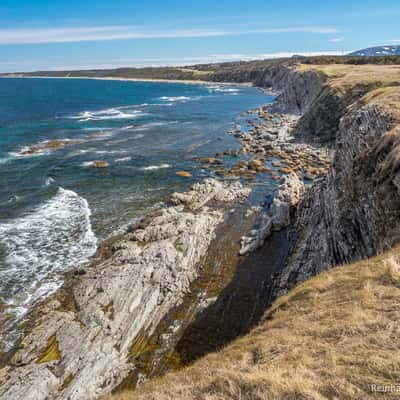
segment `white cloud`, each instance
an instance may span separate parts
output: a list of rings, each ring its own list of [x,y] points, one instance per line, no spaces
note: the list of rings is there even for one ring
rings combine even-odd
[[[337,38],[333,38],[329,40],[330,42],[335,43],[343,42],[345,38],[343,37],[335,37]]]
[[[129,26],[98,26],[96,27],[69,27],[34,29],[0,29],[0,44],[58,43],[67,42],[96,41],[132,39],[176,38],[214,37],[223,36],[230,36],[263,33],[300,33],[327,34],[338,33],[337,29],[328,27],[292,27],[249,29],[245,30],[235,29],[188,29],[156,31],[144,30]]]
[[[389,42],[396,44],[396,43],[400,43],[400,39],[391,39],[393,40],[389,40]]]

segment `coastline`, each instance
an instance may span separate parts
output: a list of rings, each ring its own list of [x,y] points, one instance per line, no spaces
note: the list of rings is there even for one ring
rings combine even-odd
[[[214,81],[192,80],[167,79],[147,78],[140,78],[106,77],[75,76],[34,76],[24,75],[6,76],[2,75],[0,78],[7,79],[17,78],[30,79],[65,79],[88,80],[94,80],[117,81],[135,82],[139,82],[172,83],[178,83],[194,85],[213,85],[234,86],[238,86],[251,87],[255,85],[251,82],[218,82]]]
[[[266,232],[264,225],[271,208],[260,205],[266,194],[263,190],[256,202],[248,203],[249,189],[242,186],[236,179],[254,180],[257,174],[268,174],[272,171],[272,178],[279,183],[276,197],[283,200],[275,204],[274,213],[287,219],[276,230],[284,230],[289,222],[289,211],[298,199],[297,191],[300,184],[299,176],[285,171],[281,163],[273,164],[284,153],[274,152],[273,148],[288,145],[292,117],[269,113],[267,106],[259,109],[245,112],[243,116],[252,116],[257,123],[247,119],[250,131],[231,132],[242,145],[241,154],[251,154],[252,161],[240,161],[227,171],[212,159],[203,160],[209,167],[214,168],[219,180],[211,179],[195,184],[189,192],[173,194],[168,208],[158,210],[143,217],[139,222],[128,227],[126,232],[103,243],[89,266],[79,267],[67,273],[68,278],[61,289],[33,309],[26,322],[23,337],[16,351],[10,354],[5,371],[6,384],[0,393],[7,399],[15,399],[15,385],[22,396],[32,392],[32,386],[38,387],[33,393],[37,400],[41,391],[47,395],[62,386],[63,398],[84,399],[91,393],[105,394],[128,381],[136,374],[135,382],[143,378],[143,373],[138,372],[135,359],[148,348],[162,321],[177,307],[179,316],[186,294],[192,302],[191,283],[203,275],[203,262],[215,240],[220,240],[230,214],[241,202],[241,217],[234,222],[236,239],[232,241],[230,273],[224,276],[221,288],[228,284],[239,268],[241,248],[246,247],[246,253],[253,253],[273,232]],[[196,301],[189,305],[188,322],[210,304],[209,292],[202,290]],[[210,254],[209,265],[221,253],[218,245]],[[271,266],[271,272],[279,269],[286,256],[284,251],[277,265]],[[49,365],[63,372],[55,375],[47,370]],[[242,328],[246,330],[258,321],[252,320]],[[17,383],[22,376],[28,377],[26,384]],[[287,184],[285,174],[289,174],[291,184]],[[262,293],[263,299],[267,302],[268,293]],[[194,355],[184,354],[189,361]],[[277,243],[285,241],[283,234]],[[191,344],[190,335],[184,341]],[[262,166],[268,156],[268,165]],[[262,267],[262,257],[257,263]],[[164,337],[165,331],[161,331],[160,337]],[[73,343],[81,343],[78,349]],[[205,351],[198,347],[199,354]],[[25,367],[16,369],[19,364]],[[218,298],[220,292],[214,292]],[[195,336],[199,332],[194,328]]]

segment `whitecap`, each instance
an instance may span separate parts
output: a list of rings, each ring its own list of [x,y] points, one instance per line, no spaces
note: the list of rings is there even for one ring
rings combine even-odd
[[[79,143],[81,140],[66,138],[60,139],[47,140],[35,143],[36,144],[21,147],[19,150],[15,151],[9,153],[10,156],[18,158],[34,157],[38,156],[47,155],[53,152],[61,149],[68,145],[75,144]]]
[[[10,161],[12,157],[3,157],[5,158],[0,158],[0,165],[3,164],[9,163],[7,162]]]
[[[124,157],[122,158],[116,159],[115,162],[119,163],[131,161],[133,159],[130,157]]]
[[[94,166],[96,162],[97,161],[86,161],[82,163],[81,162],[81,166],[85,167]]]
[[[163,96],[158,99],[167,102],[184,102],[195,99],[195,97],[179,96]]]
[[[44,182],[44,186],[46,187],[51,185],[55,180],[51,177],[47,177]]]
[[[210,86],[206,88],[208,89],[210,93],[223,93],[238,94],[240,91],[240,89],[236,88],[229,87],[223,86]]]
[[[167,164],[161,164],[159,165],[152,165],[140,168],[142,169],[140,170],[147,171],[162,169],[171,168],[171,165]]]
[[[106,155],[111,154],[109,155],[116,154],[124,154],[128,152],[127,150],[96,150],[92,152],[99,155]]]
[[[12,204],[18,202],[20,199],[20,197],[16,195],[12,195],[7,201],[8,204]]]
[[[66,268],[83,260],[94,254],[97,247],[97,240],[92,230],[90,219],[91,211],[86,200],[73,191],[59,188],[54,197],[29,213],[5,223],[0,223],[0,244],[5,250],[5,266],[0,271],[0,278],[6,288],[12,284],[13,290],[12,296],[8,296],[10,306],[27,307],[34,300],[53,291],[59,286],[53,278],[46,286],[40,285],[50,274],[61,272]]]
[[[132,119],[145,115],[142,111],[136,110],[130,110],[124,106],[119,108],[113,108],[97,111],[84,111],[76,115],[73,115],[68,118],[72,119],[76,119],[80,122],[95,121],[109,120]]]

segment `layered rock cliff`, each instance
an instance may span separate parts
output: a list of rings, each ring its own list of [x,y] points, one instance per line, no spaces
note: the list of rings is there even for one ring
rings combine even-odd
[[[385,95],[385,91],[369,92],[376,84],[340,90],[327,84],[315,98],[312,104],[305,113],[296,129],[298,140],[314,140],[316,135],[320,140],[320,133],[326,132],[325,138],[331,144],[333,157],[331,166],[327,175],[315,181],[297,207],[292,234],[296,239],[287,264],[275,281],[275,296],[286,293],[291,287],[332,266],[343,264],[377,254],[400,242],[400,227],[398,223],[400,215],[399,166],[396,153],[399,131],[396,127],[397,121],[392,109],[386,107],[380,97]],[[331,108],[332,113],[328,122],[325,117]],[[324,132],[324,125],[330,130]]]

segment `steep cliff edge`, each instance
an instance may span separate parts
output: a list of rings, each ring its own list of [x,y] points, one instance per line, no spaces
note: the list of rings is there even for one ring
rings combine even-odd
[[[341,77],[340,85],[333,79],[328,83],[330,91],[336,92],[335,96],[344,103],[332,122],[331,127],[338,126],[337,130],[331,133],[334,139],[332,146],[334,153],[331,166],[327,175],[316,181],[306,194],[298,206],[294,225],[297,238],[287,265],[276,282],[275,294],[279,295],[286,292],[295,285],[331,266],[346,263],[382,252],[400,242],[400,228],[398,223],[400,215],[399,173],[397,159],[399,129],[398,125],[399,119],[398,106],[400,98],[400,88],[396,79],[400,76],[400,70],[394,69],[391,81],[373,80],[366,82],[355,82],[350,86],[348,78]],[[316,100],[307,117],[311,114],[318,120],[315,108],[329,109],[330,99],[321,95]],[[382,87],[368,92],[368,88],[380,87]],[[309,130],[307,135],[313,135],[314,131]],[[319,123],[315,121],[311,126]]]
[[[275,280],[275,296],[281,296],[266,313],[264,321],[250,333],[218,353],[209,355],[187,368],[147,383],[135,392],[117,394],[112,400],[154,399],[161,400],[273,399],[290,398],[325,399],[335,398],[352,399],[379,398],[385,393],[385,398],[398,398],[399,334],[398,326],[399,256],[400,227],[400,68],[340,67],[332,71],[322,66],[305,72],[301,67],[290,70],[285,68],[277,81],[270,81],[265,71],[256,77],[262,86],[281,91],[275,108],[303,114],[294,132],[297,141],[324,142],[331,148],[332,161],[328,174],[313,181],[292,214],[294,243],[287,263]],[[312,91],[305,90],[306,78],[317,79]],[[256,79],[250,73],[245,79]]]

